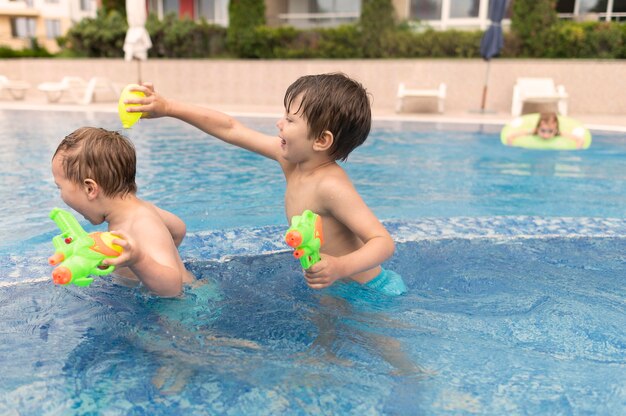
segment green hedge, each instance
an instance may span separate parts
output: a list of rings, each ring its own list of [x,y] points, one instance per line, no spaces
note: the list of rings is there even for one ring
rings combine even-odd
[[[195,22],[189,19],[179,19],[173,14],[168,14],[163,20],[159,20],[155,15],[150,15],[145,25],[150,35],[153,46],[149,51],[149,56],[153,58],[201,58],[222,56],[226,54],[226,32],[224,28],[208,23],[203,18],[200,22]]]
[[[48,58],[54,56],[45,48],[40,46],[34,37],[31,41],[32,47],[19,50],[15,50],[11,48],[3,46],[0,46],[0,58]]]
[[[536,53],[547,58],[579,58],[622,59],[626,58],[626,24],[618,24],[602,22],[586,22],[582,23],[562,22],[561,24],[553,26],[547,34],[547,40],[544,44]]]
[[[148,51],[151,58],[210,58],[221,57],[271,59],[346,59],[381,58],[479,58],[479,46],[483,31],[461,31],[457,30],[437,31],[430,29],[417,31],[405,22],[386,30],[385,38],[373,48],[373,42],[364,47],[364,40],[372,37],[371,33],[364,33],[361,24],[349,24],[331,28],[302,30],[291,27],[269,27],[265,25],[258,25],[250,31],[250,36],[239,37],[236,51],[228,49],[226,29],[203,21],[180,20],[172,14],[160,21],[153,15],[149,16],[146,26],[153,42],[153,48]],[[558,21],[542,32],[541,42],[527,42],[515,31],[506,31],[501,57],[613,59],[626,59],[626,23]],[[75,25],[64,38],[58,39],[64,50],[57,56],[102,57],[123,57],[123,43],[127,28],[126,19],[119,13],[114,11],[107,14],[101,13],[94,19],[85,19]],[[49,56],[45,50],[19,52],[0,47],[0,56],[7,57],[32,56]]]
[[[146,23],[146,28],[150,35],[153,46],[148,52],[150,58],[201,58],[222,56],[226,54],[226,29],[215,25],[209,24],[204,20],[196,22],[188,19],[180,19],[173,13],[160,20],[154,15],[149,16]],[[62,48],[61,57],[124,57],[123,46],[128,26],[125,17],[115,10],[108,13],[99,12],[96,18],[87,18],[80,21],[69,30],[65,37],[59,39],[59,43]]]

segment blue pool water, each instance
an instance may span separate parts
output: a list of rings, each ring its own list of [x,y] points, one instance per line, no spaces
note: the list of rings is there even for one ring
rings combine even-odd
[[[345,166],[365,200],[388,228],[397,243],[397,252],[385,266],[404,275],[410,293],[393,301],[364,292],[364,301],[346,305],[305,287],[297,264],[280,240],[287,225],[282,204],[284,184],[279,168],[271,161],[222,144],[175,120],[141,121],[129,134],[137,146],[139,195],[178,214],[187,222],[189,234],[180,250],[187,266],[205,285],[187,291],[183,299],[158,299],[100,278],[89,288],[53,286],[46,260],[52,249],[50,239],[58,232],[47,215],[52,207],[63,206],[48,169],[53,150],[64,135],[84,124],[118,129],[116,114],[47,113],[0,111],[0,314],[1,353],[0,414],[135,414],[140,415],[243,414],[438,414],[575,414],[614,415],[626,412],[626,218],[626,140],[623,134],[595,133],[592,148],[581,152],[546,152],[507,148],[499,144],[498,126],[420,124],[404,122],[378,122],[368,141],[351,156]],[[249,119],[262,130],[274,132],[273,120]],[[329,359],[319,344],[324,338],[337,359]],[[411,374],[398,374],[397,367],[414,369]]]

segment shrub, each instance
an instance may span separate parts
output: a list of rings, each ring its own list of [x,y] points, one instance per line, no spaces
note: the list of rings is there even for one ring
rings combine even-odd
[[[37,39],[32,39],[31,44],[31,48],[26,48],[19,50],[15,50],[11,48],[3,46],[0,46],[0,58],[16,58],[49,57],[54,56],[45,48],[40,46],[36,40]]]
[[[229,0],[229,26],[227,30],[227,42],[229,50],[237,56],[244,58],[257,58],[259,45],[256,44],[257,28],[265,24],[265,5],[264,0]]]
[[[159,20],[154,13],[150,15],[146,23],[146,28],[150,35],[153,45],[149,52],[149,57],[174,58],[200,58],[214,56],[221,56],[226,54],[226,30],[220,26],[209,24],[203,18],[200,22],[195,22],[189,19],[180,19],[172,13],[165,16],[164,20]]]
[[[107,14],[102,9],[98,11],[96,18],[87,18],[83,19],[74,25],[67,33],[62,43],[65,48],[71,49],[74,55],[80,57],[123,57],[123,44],[128,25],[123,15],[114,10]]]
[[[361,44],[362,56],[368,58],[373,58],[388,57],[390,48],[394,42],[395,22],[395,12],[391,0],[364,0],[362,3],[362,10],[359,22],[361,34]]]
[[[558,20],[556,9],[556,0],[515,0],[513,3],[513,12],[511,29],[517,36],[520,42],[520,49],[519,51],[522,56],[537,57],[541,56],[541,52],[545,45],[546,39],[552,27]]]

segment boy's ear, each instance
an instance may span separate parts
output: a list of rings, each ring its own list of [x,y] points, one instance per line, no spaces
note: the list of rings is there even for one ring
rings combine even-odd
[[[325,130],[319,137],[315,139],[313,149],[317,151],[325,151],[331,148],[334,142],[334,136],[329,130]]]
[[[88,178],[83,181],[83,186],[89,200],[92,200],[96,198],[99,194],[99,188],[98,184],[92,179]]]

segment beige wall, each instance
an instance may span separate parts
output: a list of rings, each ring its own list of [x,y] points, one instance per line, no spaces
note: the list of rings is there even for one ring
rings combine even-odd
[[[466,111],[479,108],[488,64],[481,60],[411,60],[300,60],[278,61],[196,60],[150,60],[141,64],[142,80],[153,82],[164,95],[190,102],[244,107],[263,106],[281,112],[283,94],[288,85],[301,75],[334,71],[341,71],[361,81],[372,94],[374,110],[393,111],[398,83],[405,82],[409,88],[433,88],[443,81],[449,86],[445,112]],[[626,61],[544,60],[508,60],[495,58],[490,66],[487,108],[501,112],[510,112],[513,86],[517,77],[552,77],[556,83],[564,85],[570,97],[570,114],[589,114],[626,115]],[[59,80],[65,75],[76,75],[84,77],[104,76],[121,85],[137,81],[137,62],[126,62],[121,59],[96,59],[74,60],[47,59],[23,59],[19,60],[0,60],[0,73],[14,79],[24,79],[35,85],[41,82]],[[29,91],[29,96],[44,95],[38,91]]]

